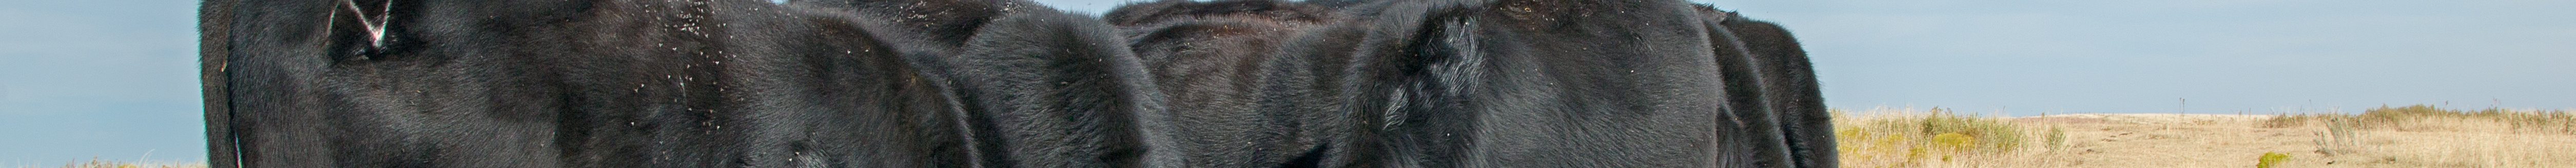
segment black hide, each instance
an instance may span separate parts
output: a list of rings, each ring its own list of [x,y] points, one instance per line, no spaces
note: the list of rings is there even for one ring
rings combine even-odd
[[[1129,167],[1140,164],[1142,142],[1132,118],[1140,111],[1160,111],[1161,97],[1114,30],[1092,18],[1016,2],[906,1],[900,6],[785,6],[750,0],[447,1],[443,0],[370,0],[336,1],[212,0],[204,5],[202,22],[210,142],[214,167]]]
[[[1204,2],[1169,0],[1123,6],[1104,17],[1123,32],[1170,99],[1170,121],[1187,127],[1149,134],[1183,140],[1157,151],[1187,151],[1181,162],[1193,167],[1835,167],[1830,125],[1803,52],[1785,30],[1769,23],[1749,20],[1705,6],[1673,1],[1625,0],[1381,1],[1377,2],[1230,0]]]
[[[1107,21],[1123,30],[1132,47],[1154,75],[1157,85],[1174,99],[1166,101],[1172,110],[1160,122],[1179,126],[1164,132],[1151,132],[1151,136],[1171,137],[1172,142],[1158,145],[1155,151],[1178,153],[1162,161],[1184,167],[1310,167],[1318,165],[1325,157],[1344,152],[1331,148],[1332,142],[1345,137],[1350,130],[1347,114],[1337,109],[1343,102],[1312,73],[1330,73],[1336,69],[1279,67],[1274,58],[1284,40],[1343,19],[1325,6],[1288,2],[1253,0],[1202,2],[1169,0],[1123,6],[1106,15]]]
[[[203,76],[212,167],[1836,167],[1832,129],[1806,54],[1782,27],[1678,0],[1319,0],[1298,2],[1265,0],[1162,1],[1128,4],[1097,18],[1061,12],[1025,0],[802,0],[780,4],[751,0],[454,1],[450,0],[205,0],[201,13]]]

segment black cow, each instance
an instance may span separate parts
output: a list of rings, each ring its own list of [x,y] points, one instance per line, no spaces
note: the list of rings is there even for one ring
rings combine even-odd
[[[1172,142],[1155,146],[1158,152],[1185,153],[1163,162],[1186,167],[1314,167],[1326,157],[1338,152],[1329,145],[1350,132],[1347,114],[1338,109],[1343,102],[1308,73],[1338,71],[1324,68],[1275,68],[1273,56],[1286,39],[1302,35],[1307,29],[1321,28],[1347,19],[1332,10],[1334,6],[1262,0],[1199,2],[1184,0],[1167,0],[1125,5],[1105,15],[1106,21],[1118,26],[1131,41],[1131,46],[1154,75],[1163,93],[1170,94],[1168,118],[1144,119],[1150,123],[1165,123],[1179,126],[1164,132],[1148,133],[1153,136],[1171,137]]]
[[[1348,1],[1169,1],[1129,5],[1098,21],[1015,0],[894,0],[796,1],[784,6],[745,0],[444,1],[346,0],[339,1],[209,0],[201,12],[210,146],[215,167],[1504,167],[1537,166],[1649,167],[1833,167],[1833,143],[1804,55],[1783,29],[1702,6],[1655,0]]]
[[[1133,116],[1161,110],[1159,93],[1113,29],[1092,18],[1062,13],[1024,1],[889,0],[838,3],[806,2],[784,6],[753,0],[658,0],[503,1],[405,0],[208,0],[202,8],[203,60],[209,139],[214,167],[1134,167],[1144,164],[1145,141]]]
[[[1835,167],[1831,129],[1803,52],[1783,28],[1703,6],[1663,0],[1506,0],[1484,1],[1311,1],[1229,0],[1209,2],[1169,0],[1124,6],[1108,14],[1108,21],[1122,29],[1165,93],[1172,95],[1169,121],[1190,126],[1153,135],[1179,137],[1184,141],[1157,147],[1160,151],[1188,151],[1181,161],[1192,167],[1507,167],[1538,166],[1623,167]]]

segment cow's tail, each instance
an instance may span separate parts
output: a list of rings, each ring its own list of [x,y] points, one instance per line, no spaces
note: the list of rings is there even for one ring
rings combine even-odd
[[[237,0],[204,0],[199,11],[200,26],[200,73],[203,100],[209,167],[214,168],[232,168],[239,167],[238,150],[231,125],[232,117],[230,107],[228,77],[229,46],[232,12]]]
[[[1749,75],[1755,89],[1749,89],[1756,95],[1746,96],[1731,96],[1730,100],[1741,98],[1757,99],[1752,113],[1741,113],[1770,122],[1746,128],[1764,129],[1751,132],[1765,135],[1761,145],[1753,148],[1769,151],[1786,151],[1778,158],[1766,157],[1762,159],[1785,159],[1786,167],[1838,167],[1838,153],[1832,132],[1831,115],[1824,107],[1819,87],[1808,58],[1800,45],[1784,28],[1772,23],[1747,19],[1736,13],[1722,11],[1703,5],[1698,8],[1710,25],[1711,41],[1720,54],[1721,60],[1734,59],[1739,61],[1730,64],[1742,66],[1750,72],[1736,72],[1728,75]],[[1730,85],[1730,93],[1738,90],[1735,85]]]
[[[1741,137],[1731,136],[1721,139],[1719,146],[1733,147],[1730,152],[1759,152],[1751,157],[1723,158],[1719,160],[1752,160],[1749,164],[1764,167],[1837,167],[1838,156],[1832,134],[1830,113],[1824,109],[1819,89],[1806,55],[1796,41],[1782,28],[1775,24],[1747,19],[1733,12],[1719,11],[1710,6],[1702,5],[1697,7],[1708,27],[1709,39],[1718,56],[1728,84],[1729,99],[1733,113],[1735,128],[1742,128]]]

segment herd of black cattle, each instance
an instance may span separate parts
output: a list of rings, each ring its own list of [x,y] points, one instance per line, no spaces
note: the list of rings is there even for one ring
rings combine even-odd
[[[1100,16],[1062,12],[1026,0],[800,0],[783,3],[751,0],[206,0],[201,11],[203,82],[213,167],[1835,167],[1835,146],[1811,69],[1797,42],[1778,26],[1678,0],[1169,0],[1125,5]]]

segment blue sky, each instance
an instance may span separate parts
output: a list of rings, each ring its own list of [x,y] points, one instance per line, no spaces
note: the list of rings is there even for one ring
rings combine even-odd
[[[1948,0],[1886,1],[1828,0],[1761,0],[1753,1],[1700,1],[1786,25],[1802,38],[1814,58],[1831,107],[1850,109],[1890,106],[1948,107],[1968,111],[2029,115],[2044,112],[2170,113],[2180,109],[2195,113],[2274,112],[2303,108],[2353,111],[2382,104],[2449,104],[2462,108],[2485,108],[2497,104],[2512,108],[2568,109],[2576,105],[2576,32],[2574,1],[2536,0],[2393,1],[2381,0],[2002,0],[1980,1]],[[204,160],[202,125],[195,72],[194,1],[164,0],[74,1],[45,0],[0,0],[0,63],[0,167],[51,166],[94,157],[113,160]],[[1071,11],[1101,12],[1122,2],[1115,1],[1038,0]],[[2176,100],[2189,99],[2186,110]]]
[[[2007,110],[2016,116],[2044,112],[2165,112],[2220,113],[2339,109],[2349,112],[2380,105],[2441,104],[2462,108],[2490,107],[2563,109],[2576,106],[2576,18],[2573,1],[2218,0],[2115,0],[2087,1],[2003,0],[1989,1],[1757,1],[1712,3],[1751,16],[1783,23],[1804,41],[1817,65],[1830,107],[1860,109],[1876,106],[1940,106],[1982,112]],[[2188,109],[2182,109],[2179,99],[2189,99]]]

